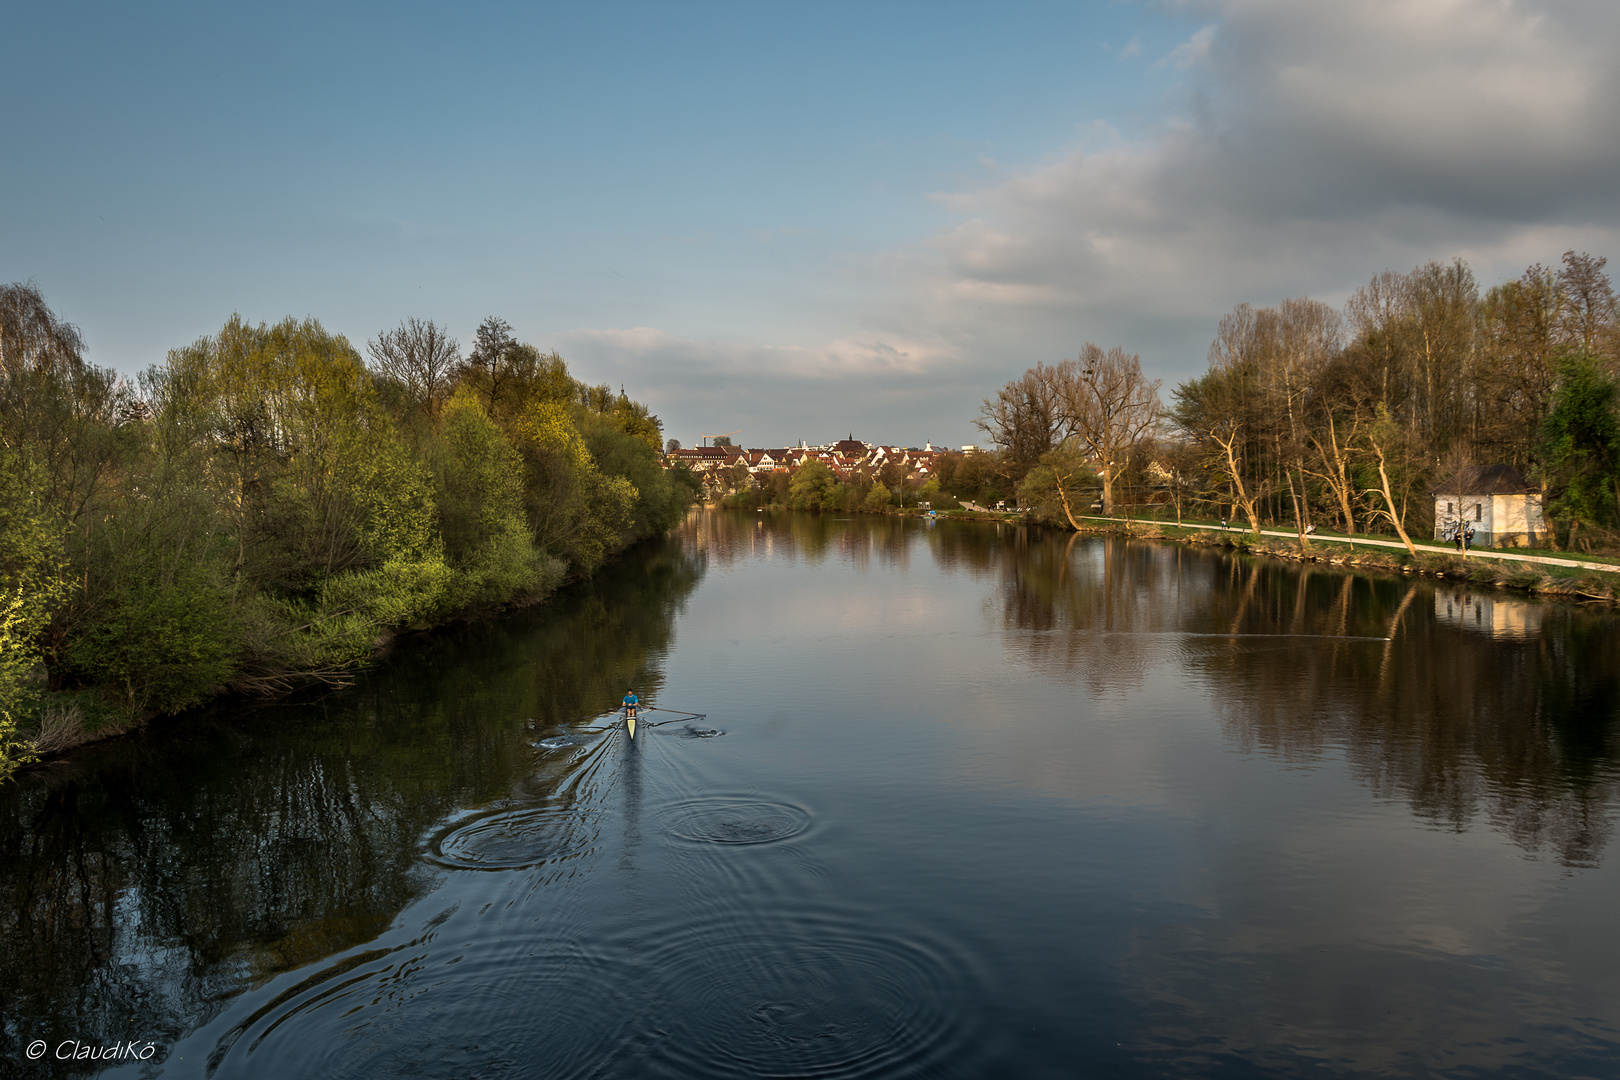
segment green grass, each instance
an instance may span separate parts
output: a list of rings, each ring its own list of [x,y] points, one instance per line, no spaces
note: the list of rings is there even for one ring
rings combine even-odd
[[[1531,556],[1600,563],[1620,566],[1620,556],[1537,548],[1484,548],[1473,548],[1470,552],[1502,552]],[[1348,533],[1320,528],[1310,538],[1315,539],[1342,539],[1356,541],[1375,541],[1399,543],[1399,537],[1393,534]],[[1419,550],[1457,554],[1455,545],[1412,536],[1413,543]],[[1183,516],[1181,528],[1191,530],[1219,528],[1219,519],[1205,519]],[[1164,527],[1177,528],[1173,518],[1162,518],[1153,514],[1131,516],[1133,522],[1150,522]],[[1263,523],[1261,529],[1293,533],[1293,527],[1287,522]],[[1228,527],[1250,532],[1247,521],[1228,519]],[[1086,515],[1093,518],[1101,515]]]

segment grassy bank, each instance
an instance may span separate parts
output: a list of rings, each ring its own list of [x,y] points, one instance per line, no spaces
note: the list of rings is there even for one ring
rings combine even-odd
[[[1528,563],[1508,563],[1474,555],[1466,558],[1442,549],[1420,547],[1415,556],[1402,549],[1382,547],[1356,547],[1351,543],[1324,542],[1320,539],[1301,545],[1298,540],[1270,537],[1255,538],[1252,533],[1219,531],[1190,524],[1180,526],[1158,522],[1120,522],[1083,527],[1082,532],[1120,535],[1228,548],[1244,553],[1377,571],[1416,574],[1531,593],[1614,602],[1620,601],[1620,567],[1614,572]]]

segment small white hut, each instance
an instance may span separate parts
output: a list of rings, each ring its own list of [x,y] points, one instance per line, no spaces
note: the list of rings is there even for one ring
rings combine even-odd
[[[1462,471],[1461,476],[1441,477],[1442,486],[1461,489],[1435,491],[1435,538],[1450,541],[1455,539],[1459,528],[1472,529],[1472,546],[1533,547],[1545,546],[1551,538],[1543,516],[1542,493],[1517,469],[1507,465],[1472,466]]]

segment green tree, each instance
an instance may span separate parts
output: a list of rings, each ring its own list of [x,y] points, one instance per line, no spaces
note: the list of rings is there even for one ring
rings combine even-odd
[[[1559,364],[1559,385],[1543,430],[1543,452],[1548,480],[1548,512],[1555,518],[1569,522],[1567,545],[1573,545],[1582,527],[1610,530],[1620,524],[1620,420],[1616,414],[1617,386],[1591,354],[1580,350],[1564,358]]]
[[[788,504],[791,509],[810,510],[831,509],[837,481],[831,469],[820,461],[811,460],[800,466],[790,481]]]
[[[18,737],[18,725],[32,715],[41,687],[37,676],[42,657],[38,648],[39,635],[53,614],[65,586],[62,576],[65,567],[60,520],[41,500],[46,481],[43,468],[27,462],[5,442],[0,440],[0,781],[29,758],[29,745]]]

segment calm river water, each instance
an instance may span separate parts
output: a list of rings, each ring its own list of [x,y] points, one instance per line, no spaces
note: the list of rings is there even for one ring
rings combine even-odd
[[[1614,831],[1620,792],[1620,624],[1612,610],[1249,559],[1213,551],[980,524],[708,512],[540,610],[406,643],[353,690],[292,704],[219,707],[33,772],[0,792],[0,1076],[525,1077],[1620,1076],[1620,889]],[[630,685],[664,711],[630,743],[609,712]],[[112,1062],[56,1059],[120,1045]]]

